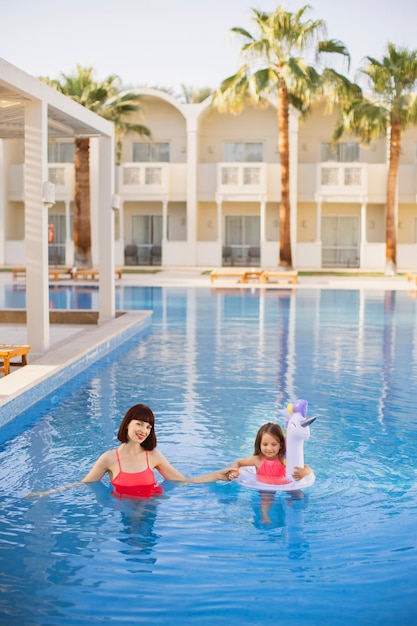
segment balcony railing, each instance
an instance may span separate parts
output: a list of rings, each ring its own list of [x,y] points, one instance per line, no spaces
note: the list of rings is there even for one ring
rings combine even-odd
[[[319,166],[319,188],[321,192],[340,193],[365,193],[367,185],[366,174],[366,164],[354,163],[321,163]]]
[[[122,193],[167,193],[168,189],[169,169],[169,163],[130,163],[124,164],[120,167],[119,178],[119,192]]]
[[[218,192],[228,194],[266,193],[266,184],[265,163],[218,163]]]

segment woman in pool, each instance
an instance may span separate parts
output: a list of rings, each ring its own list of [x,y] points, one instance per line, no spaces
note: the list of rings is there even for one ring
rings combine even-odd
[[[227,476],[230,481],[239,475],[239,467],[255,466],[257,482],[271,484],[284,484],[289,481],[286,478],[286,469],[284,463],[286,448],[286,443],[283,431],[279,424],[269,422],[260,427],[257,433],[254,446],[254,454],[249,457],[237,460],[232,463],[232,467]],[[265,491],[261,493],[261,506],[262,520],[267,523],[271,522],[268,514],[274,498],[273,493]],[[296,467],[292,476],[295,480],[299,480],[308,475],[311,471],[309,467],[305,465],[304,467]]]
[[[202,483],[220,480],[231,480],[228,476],[231,469],[218,470],[208,474],[193,478],[188,478],[172,466],[161,452],[156,447],[157,441],[154,425],[155,419],[152,410],[144,404],[138,404],[131,407],[125,415],[120,425],[117,437],[121,444],[118,448],[106,451],[97,460],[89,472],[82,480],[43,492],[28,494],[32,496],[42,496],[83,483],[91,483],[100,481],[107,472],[113,487],[112,495],[119,498],[141,498],[161,494],[163,490],[157,484],[153,470],[156,469],[167,480],[181,482]]]

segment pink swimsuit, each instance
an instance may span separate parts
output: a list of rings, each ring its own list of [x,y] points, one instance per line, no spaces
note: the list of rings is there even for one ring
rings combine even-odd
[[[272,460],[263,459],[256,476],[258,481],[261,482],[271,484],[284,484],[291,481],[286,480],[286,469],[282,462],[278,459]]]
[[[148,450],[146,453],[147,468],[140,472],[131,473],[122,471],[118,450],[116,448],[116,455],[119,468],[119,472],[115,478],[110,482],[115,489],[111,492],[115,497],[122,498],[146,498],[163,493],[162,488],[157,485],[153,471],[149,466],[148,455]]]

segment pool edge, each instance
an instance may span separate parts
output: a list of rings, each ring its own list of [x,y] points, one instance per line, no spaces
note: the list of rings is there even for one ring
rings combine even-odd
[[[80,332],[69,340],[61,342],[55,346],[46,354],[10,375],[0,379],[0,428],[6,425],[21,413],[78,374],[84,370],[90,365],[106,355],[134,336],[151,327],[152,311],[129,311],[108,322],[92,327],[91,325],[80,328]],[[6,385],[12,385],[15,390],[11,393],[5,393]]]

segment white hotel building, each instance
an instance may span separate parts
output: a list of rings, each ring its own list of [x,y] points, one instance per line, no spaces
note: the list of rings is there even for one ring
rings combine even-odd
[[[278,133],[276,108],[272,105],[266,109],[247,108],[239,115],[221,114],[212,108],[209,100],[199,104],[183,104],[164,92],[141,88],[143,114],[139,120],[151,130],[153,142],[132,135],[124,136],[121,163],[115,171],[115,191],[120,197],[120,209],[115,212],[115,265],[141,265],[219,267],[225,265],[274,267],[278,266],[280,167],[277,147]],[[385,266],[385,207],[387,172],[387,143],[383,137],[364,147],[354,138],[341,142],[334,153],[329,146],[336,116],[327,116],[320,106],[303,122],[294,111],[290,118],[291,170],[291,231],[294,269],[348,268],[383,271]],[[4,224],[0,246],[0,266],[25,265],[24,141],[18,138],[0,140],[0,201]],[[49,210],[48,222],[54,225],[54,241],[49,244],[49,264],[73,266],[72,218],[74,199],[73,139],[54,139],[49,146],[48,178],[55,184],[56,202]],[[400,272],[417,267],[417,127],[403,134],[398,190],[397,225],[397,265]],[[92,243],[93,263],[98,263],[98,227],[101,210],[97,189],[98,138],[90,139]]]

